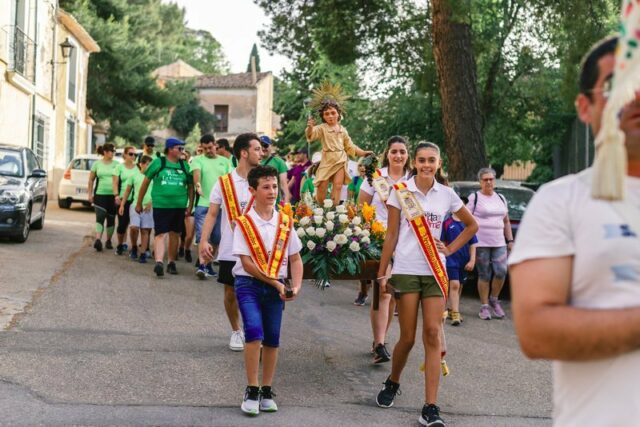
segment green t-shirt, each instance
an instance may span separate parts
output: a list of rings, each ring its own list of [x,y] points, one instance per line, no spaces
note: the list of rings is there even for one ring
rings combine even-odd
[[[109,164],[105,164],[102,159],[93,163],[91,170],[97,176],[97,184],[95,188],[95,195],[114,195],[113,190],[113,175],[115,175],[119,165],[118,161],[112,160]]]
[[[261,165],[274,167],[277,171],[279,175],[288,171],[288,168],[285,161],[278,156],[274,155],[264,159],[261,163]]]
[[[166,162],[165,168],[161,170],[162,158],[156,158],[151,163],[145,172],[145,176],[152,180],[153,184],[151,196],[153,201],[153,208],[184,208],[188,203],[188,184],[192,184],[192,177],[188,163],[183,161],[185,172],[181,167],[179,162],[174,163],[165,158]]]
[[[200,170],[200,182],[203,195],[198,198],[198,202],[196,206],[204,207],[208,207],[210,203],[209,198],[212,189],[219,177],[231,172],[232,170],[231,162],[226,158],[222,156],[217,156],[214,158],[210,158],[204,155],[200,155],[193,158],[190,166],[192,171]]]
[[[130,185],[132,186],[132,190],[130,194],[130,198],[136,203],[139,192],[145,177],[145,175],[136,167],[136,173],[130,176],[127,180],[123,185],[124,190],[125,188]],[[152,193],[153,181],[151,181],[143,199],[143,207],[148,205],[152,198]]]
[[[353,192],[354,203],[355,202],[357,203],[361,185],[364,181],[363,177],[358,176],[354,177],[353,177],[351,182],[349,183],[348,188],[348,192]]]
[[[140,173],[138,167],[134,165],[131,169],[127,168],[123,162],[117,165],[116,174],[119,178],[120,182],[120,191],[119,196],[122,198],[124,195],[126,188],[126,183],[130,177],[136,174]],[[133,201],[132,197],[130,197],[128,201]]]
[[[313,181],[313,177],[307,177],[306,171],[302,176],[306,178],[303,183],[300,191],[301,195],[307,192],[311,193],[311,195],[313,195],[315,191],[315,187]]]

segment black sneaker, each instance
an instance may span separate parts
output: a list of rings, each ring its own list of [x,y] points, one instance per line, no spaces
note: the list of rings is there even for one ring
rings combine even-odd
[[[376,364],[385,363],[389,361],[391,357],[391,356],[386,348],[385,344],[379,343],[381,344],[376,345],[374,351],[373,363]]]
[[[421,415],[418,420],[421,425],[429,427],[445,427],[446,425],[442,419],[439,414],[439,407],[433,404],[423,406]]]
[[[116,254],[118,255],[122,255],[124,251],[124,245],[120,244],[118,244],[116,248]]]
[[[103,248],[103,247],[102,243],[100,239],[96,239],[93,246],[96,250],[97,252],[101,252]]]
[[[178,274],[178,273],[175,262],[169,262],[167,266],[167,273],[175,275]]]
[[[156,262],[156,263],[153,270],[158,277],[164,276],[164,270],[163,263],[161,262]]]
[[[178,254],[178,258],[180,258],[184,257],[185,253],[185,251],[183,247],[180,247],[179,250]]]
[[[106,240],[105,244],[105,248],[112,251],[113,247],[111,240]]]
[[[360,292],[354,302],[353,305],[359,306],[363,306],[365,305],[367,300],[368,300],[368,295],[364,294],[361,292]]]
[[[191,250],[185,250],[184,258],[186,262],[190,263],[193,262],[192,254]]]
[[[379,407],[388,408],[393,406],[395,397],[397,395],[401,395],[400,384],[394,382],[388,378],[384,383],[383,389],[379,392],[376,398],[376,402]]]

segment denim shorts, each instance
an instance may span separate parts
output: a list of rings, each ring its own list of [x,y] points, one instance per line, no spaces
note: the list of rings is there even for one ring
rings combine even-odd
[[[195,206],[194,214],[196,233],[195,235],[196,243],[200,242],[201,235],[201,231],[204,224],[207,213],[209,208],[202,206]],[[221,238],[221,211],[219,209],[215,225],[209,238],[209,243],[215,245],[219,245]]]
[[[278,291],[273,287],[249,276],[235,276],[235,292],[239,308],[242,318],[245,337],[245,342],[262,341],[263,345],[269,347],[279,347],[279,342],[284,303],[280,298]]]
[[[132,203],[129,210],[130,214],[130,226],[145,229],[150,229],[154,228],[153,215],[153,210],[146,211],[148,212],[142,211],[139,215],[135,210],[135,205],[136,204]]]

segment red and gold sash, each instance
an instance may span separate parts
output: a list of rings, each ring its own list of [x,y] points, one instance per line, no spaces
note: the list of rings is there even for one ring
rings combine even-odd
[[[283,261],[287,255],[287,251],[290,234],[292,221],[291,217],[281,212],[278,212],[278,223],[276,233],[276,237],[269,257],[266,251],[263,241],[253,220],[249,215],[242,215],[237,217],[236,220],[251,252],[251,257],[258,268],[267,276],[274,279],[278,278]]]
[[[441,260],[431,233],[425,213],[416,197],[407,187],[406,183],[399,183],[394,185],[400,203],[405,216],[410,223],[424,256],[427,261],[440,288],[446,301],[448,295],[448,279],[446,270]]]
[[[240,216],[249,211],[253,203],[254,198],[252,196],[243,212],[238,201],[234,183],[230,173],[220,177],[219,179],[228,220],[232,228],[233,228],[235,220]]]

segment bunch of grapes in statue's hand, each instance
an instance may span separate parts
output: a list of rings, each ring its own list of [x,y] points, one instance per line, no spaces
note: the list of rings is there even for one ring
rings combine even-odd
[[[365,168],[365,176],[369,184],[372,185],[373,175],[377,169],[378,163],[378,158],[374,154],[370,154],[365,157],[362,163]]]

